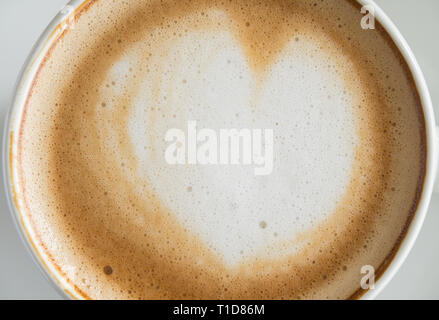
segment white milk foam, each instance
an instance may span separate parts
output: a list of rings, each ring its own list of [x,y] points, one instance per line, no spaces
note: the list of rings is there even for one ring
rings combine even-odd
[[[183,225],[196,234],[229,265],[233,266],[252,256],[277,257],[300,250],[300,242],[291,243],[300,233],[320,224],[334,211],[338,200],[343,196],[349,183],[357,140],[352,98],[341,76],[331,68],[331,57],[309,38],[292,39],[268,71],[256,76],[247,63],[242,47],[228,31],[197,30],[189,32],[176,41],[165,40],[156,49],[162,54],[153,54],[151,60],[144,61],[141,54],[147,50],[141,42],[137,43],[110,70],[104,82],[116,85],[101,88],[101,96],[107,101],[103,113],[112,109],[111,100],[119,101],[126,83],[136,69],[148,69],[133,100],[135,105],[130,107],[129,134],[135,149],[138,166],[136,175],[142,177]],[[185,131],[189,120],[197,120],[197,129],[208,128],[216,130],[227,128],[274,129],[274,170],[269,176],[254,176],[253,166],[233,165],[168,165],[164,158],[166,146],[165,135],[170,128],[179,128]],[[118,140],[107,136],[104,140],[117,154]]]

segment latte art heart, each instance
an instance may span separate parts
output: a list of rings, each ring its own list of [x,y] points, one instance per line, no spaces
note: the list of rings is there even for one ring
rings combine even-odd
[[[189,0],[174,1],[138,0],[112,2],[89,0],[76,13],[75,27],[62,33],[46,55],[29,94],[16,138],[17,152],[12,163],[24,222],[36,240],[35,246],[56,278],[77,298],[187,299],[255,299],[346,298],[359,296],[362,265],[372,266],[379,276],[391,260],[416,207],[423,178],[425,135],[419,99],[408,69],[391,40],[379,25],[374,31],[361,29],[361,12],[353,0],[306,1],[302,0],[243,1]],[[201,164],[192,160],[177,166],[166,161],[167,131],[178,128],[184,131],[190,123],[218,134],[224,129],[272,130],[272,165],[269,174],[257,175],[252,161]],[[184,142],[194,150],[202,144]],[[238,160],[245,156],[240,149]]]
[[[226,19],[225,15],[208,11],[209,24],[204,27],[214,30],[186,32],[182,37],[158,39],[154,51],[148,51],[148,43],[140,42],[123,56],[109,72],[103,83],[116,83],[109,88],[101,87],[101,101],[108,101],[105,108],[97,108],[100,129],[108,127],[109,134],[116,132],[120,119],[113,114],[129,107],[126,124],[121,135],[130,135],[134,154],[124,155],[124,145],[112,144],[113,139],[101,135],[100,140],[107,144],[106,149],[115,151],[123,157],[134,159],[138,177],[159,195],[160,199],[188,230],[198,235],[225,263],[233,265],[254,256],[282,257],[286,253],[294,253],[297,248],[281,245],[286,241],[293,241],[301,231],[318,226],[334,211],[336,204],[346,191],[350,180],[356,143],[355,111],[352,107],[354,98],[347,94],[348,87],[343,78],[328,67],[335,63],[329,54],[320,51],[316,43],[305,38],[290,41],[262,74],[249,66],[243,49],[228,26],[214,27]],[[220,130],[224,128],[272,128],[276,135],[274,172],[264,177],[255,177],[252,169],[240,166],[171,166],[162,158],[168,146],[164,138],[169,129],[185,125],[191,119],[197,119],[199,126]],[[130,104],[117,105],[118,101],[131,94],[118,85],[119,79],[127,79],[126,88],[138,87],[130,98]],[[176,23],[173,29],[157,31],[172,34],[183,28]],[[329,191],[321,192],[322,183],[332,185]],[[151,52],[151,59],[142,57],[143,52]],[[267,228],[260,228],[261,221],[267,222]],[[141,72],[147,66],[154,66],[145,73]],[[105,120],[112,117],[115,123]]]

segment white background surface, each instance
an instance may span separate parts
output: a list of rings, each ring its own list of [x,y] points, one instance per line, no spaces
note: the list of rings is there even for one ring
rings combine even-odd
[[[67,2],[67,0],[0,0],[0,128],[3,133],[4,118],[10,103],[13,87],[20,69],[31,48],[48,23]],[[375,0],[395,23],[405,37],[415,54],[427,80],[435,107],[436,115],[439,115],[439,19],[437,15],[439,11],[439,0]],[[378,297],[380,299],[439,299],[439,195],[435,194],[432,200],[431,206],[420,235],[408,258],[398,273]],[[42,275],[27,253],[17,234],[7,207],[2,182],[0,188],[0,299],[61,299],[59,295],[48,281]]]

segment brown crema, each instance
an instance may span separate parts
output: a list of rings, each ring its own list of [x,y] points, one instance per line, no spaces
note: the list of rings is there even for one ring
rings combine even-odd
[[[380,276],[395,255],[416,210],[423,184],[426,149],[424,121],[420,100],[408,67],[391,39],[378,23],[374,31],[360,29],[360,7],[355,1],[261,0],[147,0],[114,1],[88,0],[75,12],[75,28],[66,30],[56,39],[40,67],[26,101],[19,132],[14,132],[18,153],[11,155],[17,204],[38,252],[69,293],[78,298],[107,299],[265,299],[354,298],[360,296],[361,265],[372,265]],[[351,111],[357,121],[358,144],[347,190],[329,218],[311,230],[306,230],[295,240],[306,244],[296,253],[275,259],[252,257],[231,268],[195,234],[184,228],[150,185],[136,175],[137,161],[127,128],[134,97],[141,90],[140,81],[153,67],[147,63],[154,58],[154,48],[165,40],[171,43],[190,30],[214,30],[228,30],[241,46],[254,75],[264,75],[290,39],[303,38],[317,42],[319,49],[329,54],[336,73],[342,76],[354,100]],[[150,45],[151,50],[142,54],[143,67],[134,68],[119,100],[112,102],[111,112],[103,112],[110,102],[101,99],[102,88],[116,86],[106,82],[107,74],[132,46],[141,41]],[[109,123],[119,149],[109,148],[102,140],[108,133],[102,123]],[[332,186],[322,185],[323,192]]]

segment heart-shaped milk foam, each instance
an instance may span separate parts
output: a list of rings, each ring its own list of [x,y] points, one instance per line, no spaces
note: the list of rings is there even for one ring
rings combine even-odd
[[[143,42],[138,44],[112,68],[105,83],[114,81],[118,84],[102,92],[106,97],[125,95],[132,68],[142,69],[142,79],[137,79],[138,86],[130,114],[128,134],[134,147],[134,155],[138,164],[136,173],[149,186],[184,227],[196,234],[231,266],[253,255],[275,256],[296,251],[301,245],[284,247],[282,244],[321,222],[333,212],[338,201],[343,195],[349,182],[356,141],[355,120],[351,105],[351,98],[342,78],[331,66],[331,57],[320,49],[318,44],[306,38],[292,39],[265,72],[257,72],[250,67],[247,56],[238,40],[229,31],[196,30],[187,32],[177,40],[162,41],[146,59],[143,53],[148,50]],[[186,132],[188,121],[197,121],[197,129],[208,128],[217,131],[229,128],[274,129],[274,171],[268,176],[255,176],[253,165],[169,165],[165,159],[165,151],[169,144],[164,138],[168,129],[177,128]],[[111,112],[111,98],[108,104],[105,112]],[[116,154],[126,151],[116,150]]]

